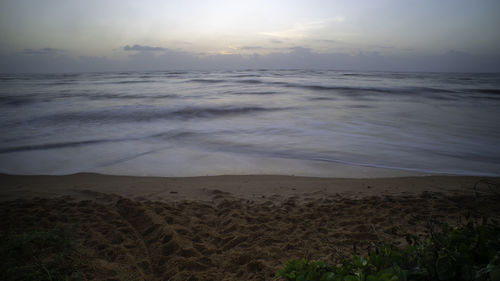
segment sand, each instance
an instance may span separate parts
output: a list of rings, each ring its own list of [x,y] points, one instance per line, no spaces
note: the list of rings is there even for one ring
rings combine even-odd
[[[18,176],[0,175],[0,226],[2,230],[17,229],[45,229],[57,226],[72,230],[78,242],[78,252],[84,262],[82,270],[90,280],[271,280],[278,268],[291,258],[321,259],[336,264],[341,254],[348,255],[354,250],[363,253],[380,241],[404,246],[406,234],[424,235],[430,219],[456,224],[468,217],[477,218],[484,216],[500,219],[500,209],[497,196],[483,184],[479,184],[475,194],[473,187],[482,177],[434,176],[373,179],[346,179],[281,176],[226,176],[179,178],[109,176],[93,174],[77,174],[68,176]],[[500,182],[497,177],[488,180]]]

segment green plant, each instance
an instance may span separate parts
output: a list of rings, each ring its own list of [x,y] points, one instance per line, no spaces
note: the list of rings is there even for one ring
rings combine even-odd
[[[68,233],[58,228],[54,228],[46,231],[34,231],[18,233],[2,233],[0,237],[0,280],[12,281],[17,280],[38,280],[42,281],[69,280],[81,280],[81,274],[76,268],[73,256],[75,244],[74,241]]]
[[[333,267],[322,261],[307,261],[305,258],[300,260],[291,260],[286,263],[284,268],[283,268],[277,272],[277,275],[282,277],[288,280],[295,280],[299,281],[314,280],[329,281],[335,279],[332,279],[334,267]]]
[[[420,263],[428,271],[430,276],[437,278],[439,280],[500,280],[492,278],[500,269],[498,262],[500,250],[500,227],[496,224],[489,224],[484,221],[482,224],[475,224],[471,222],[460,228],[453,228],[445,224],[438,225],[441,229],[437,232],[432,226],[430,236],[421,243],[420,250]]]
[[[402,249],[389,245],[381,245],[365,257],[355,255],[350,259],[344,259],[341,266],[332,266],[320,261],[292,260],[286,263],[284,267],[277,272],[276,276],[292,281],[395,281],[418,280],[474,280],[495,281],[500,280],[500,228],[497,223],[489,224],[484,220],[482,224],[469,223],[459,228],[454,228],[444,224],[439,224],[436,231],[436,225],[430,226],[430,235],[423,239],[408,236],[409,245]]]

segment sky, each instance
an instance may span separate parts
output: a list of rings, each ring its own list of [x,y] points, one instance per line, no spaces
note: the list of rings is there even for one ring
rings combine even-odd
[[[43,0],[0,0],[0,72],[64,72],[130,70],[207,69],[290,68],[353,70],[495,72],[500,71],[500,0],[304,0],[255,0],[251,1],[225,0],[132,1],[124,0]]]

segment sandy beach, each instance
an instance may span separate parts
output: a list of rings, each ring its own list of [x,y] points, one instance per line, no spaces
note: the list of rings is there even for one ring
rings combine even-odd
[[[500,48],[499,23],[500,1],[492,1],[378,1],[261,1],[188,0],[182,1],[74,1],[0,0],[0,255],[0,281],[207,281],[430,280],[500,280]]]
[[[366,252],[373,242],[383,241],[403,246],[406,234],[423,235],[429,220],[435,220],[456,224],[468,217],[500,218],[500,207],[487,185],[479,183],[475,194],[474,185],[480,180],[489,178],[453,176],[437,176],[366,179],[316,178],[285,176],[226,176],[175,178],[112,176],[93,174],[76,174],[67,176],[22,176],[0,175],[0,228],[4,230],[47,229],[56,226],[73,230],[78,242],[78,251],[84,261],[83,271],[90,280],[271,280],[276,271],[289,259],[306,257],[336,263],[341,253],[349,255],[354,248],[361,253]],[[497,177],[488,180],[499,182]]]

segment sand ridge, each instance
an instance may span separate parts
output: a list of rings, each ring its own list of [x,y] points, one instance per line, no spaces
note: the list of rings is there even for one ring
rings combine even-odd
[[[472,194],[472,188],[482,177],[458,176],[428,176],[412,177],[356,179],[344,178],[324,178],[274,175],[239,175],[190,177],[178,178],[116,176],[85,173],[64,176],[21,176],[0,174],[0,201],[13,199],[39,197],[48,198],[69,195],[77,199],[91,200],[95,197],[92,192],[114,194],[141,201],[147,200],[156,201],[170,201],[194,200],[211,201],[213,190],[230,193],[235,197],[258,201],[274,196],[297,196],[301,198],[305,195],[321,198],[325,195],[341,194],[347,197],[358,197],[388,195],[417,195],[423,192],[439,192],[449,194]]]

